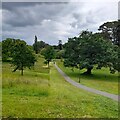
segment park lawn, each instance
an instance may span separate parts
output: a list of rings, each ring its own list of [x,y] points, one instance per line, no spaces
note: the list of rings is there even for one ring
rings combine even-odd
[[[76,69],[75,67],[73,72],[72,69],[67,67],[64,67],[63,62],[60,60],[56,60],[57,64],[68,76],[74,80],[74,81],[79,82],[79,76],[80,78],[80,84],[93,88],[103,91],[108,92],[114,94],[118,94],[118,73],[112,74],[110,74],[110,72],[108,68],[97,69],[94,68],[92,71],[92,75],[91,76],[89,75],[85,75],[81,74],[83,73],[87,70],[85,69],[78,71],[80,70]]]
[[[66,82],[64,79],[58,72],[52,64],[51,63],[51,68],[49,72],[45,72],[42,77],[42,73],[39,73],[39,69],[36,73],[34,70],[25,70],[24,75],[25,76],[20,76],[19,71],[18,71],[14,73],[11,72],[10,65],[6,63],[3,63],[3,71],[2,78],[3,76],[2,83],[3,83],[2,88],[3,86],[2,95],[2,116],[12,118],[10,117],[21,118],[118,118],[118,102],[115,101],[105,97],[90,93],[81,89],[79,89]],[[37,63],[42,62],[42,60]]]
[[[0,118],[2,115],[2,74],[0,74]],[[0,55],[0,73],[2,73],[2,60]],[[1,46],[0,45],[0,47],[1,47]]]

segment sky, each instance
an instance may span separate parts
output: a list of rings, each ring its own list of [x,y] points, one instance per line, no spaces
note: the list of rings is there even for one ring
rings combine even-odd
[[[106,22],[118,20],[118,0],[85,0],[77,1],[79,0],[74,0],[74,2],[71,0],[62,0],[65,2],[56,1],[58,2],[37,2],[39,1],[34,2],[31,0],[26,0],[26,2],[22,2],[22,0],[18,2],[17,3],[16,0],[4,0],[2,2],[2,9],[0,9],[0,13],[2,10],[2,15],[0,18],[2,17],[2,40],[6,39],[7,38],[12,38],[25,40],[30,46],[34,43],[34,39],[35,35],[38,37],[38,41],[41,40],[52,45],[57,45],[59,40],[62,40],[63,43],[67,42],[68,38],[76,36],[83,30],[89,30],[95,32],[99,31],[98,30],[99,26]]]

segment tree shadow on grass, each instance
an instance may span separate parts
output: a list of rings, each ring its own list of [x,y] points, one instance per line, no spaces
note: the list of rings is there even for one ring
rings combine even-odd
[[[104,73],[97,73],[93,72],[92,74],[88,75],[89,74],[84,74],[84,71],[83,73],[75,72],[71,72],[73,71],[69,72],[68,71],[67,75],[74,78],[79,78],[80,76],[80,79],[89,80],[95,80],[100,81],[104,81],[108,82],[106,81],[111,82],[118,82],[118,76],[116,76],[112,74],[108,74],[107,72],[107,75],[104,71]]]
[[[88,80],[92,80],[103,81],[114,82],[118,82],[118,77],[116,76],[104,74],[96,74],[98,73],[89,75],[80,74],[80,77]]]

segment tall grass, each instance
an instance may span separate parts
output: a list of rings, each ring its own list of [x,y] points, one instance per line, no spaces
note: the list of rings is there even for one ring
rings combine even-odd
[[[43,63],[43,59],[37,62],[35,67],[33,70],[28,70],[28,69],[24,71],[24,76],[21,76],[18,71],[14,73],[11,72],[11,68],[9,64],[5,63],[3,63],[3,90],[2,97],[3,95],[2,112],[2,116],[5,118],[58,118],[109,118],[118,118],[118,104],[117,102],[105,97],[90,93],[81,89],[79,89],[66,82],[64,79],[53,66],[52,63],[50,69],[50,73],[46,67],[42,67]],[[47,71],[41,73],[42,69],[46,70]],[[38,63],[42,65],[39,67],[37,65],[38,64]],[[36,68],[37,67],[37,72],[34,71]]]
[[[43,62],[42,58],[41,58],[40,57],[39,62],[36,63],[35,68],[30,69],[32,70],[26,69],[24,71],[24,76],[21,76],[19,72],[21,71],[18,71],[13,73],[12,70],[13,69],[9,63],[3,63],[3,69],[2,67],[3,73],[2,82],[2,86],[4,94],[8,93],[11,94],[27,95],[32,96],[32,95],[35,96],[48,95],[49,87],[49,69],[42,66],[44,65]],[[43,70],[41,74],[41,69]],[[36,71],[37,69],[37,73]]]

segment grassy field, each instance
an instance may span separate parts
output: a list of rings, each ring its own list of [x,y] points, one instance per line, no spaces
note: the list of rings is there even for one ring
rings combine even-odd
[[[2,51],[1,53],[2,47],[2,43],[0,41],[0,74],[1,72],[0,77],[0,119],[2,115]]]
[[[42,61],[43,63],[43,59],[40,58],[37,63],[34,69],[30,70],[25,70],[24,75],[25,76],[20,76],[20,74],[18,70],[16,73],[12,73],[10,65],[6,63],[3,63],[3,76],[2,80],[3,86],[2,101],[3,99],[2,108],[2,116],[5,117],[27,118],[117,118],[118,116],[118,104],[117,102],[105,97],[90,93],[81,89],[79,89],[66,82],[64,79],[51,64],[51,68],[50,70],[45,67],[46,66],[42,67],[43,66]]]
[[[77,82],[79,82],[79,75],[80,77],[80,83],[87,86],[103,91],[110,92],[108,93],[118,94],[118,73],[112,74],[111,75],[108,68],[102,68],[101,70],[99,69],[94,69],[93,68],[91,77],[90,75],[83,75],[82,73],[86,72],[85,71],[85,69],[79,71],[78,69],[74,68],[74,72],[70,69],[72,68],[65,67],[63,66],[63,62],[60,61],[62,60],[57,60],[57,65],[71,78]]]

